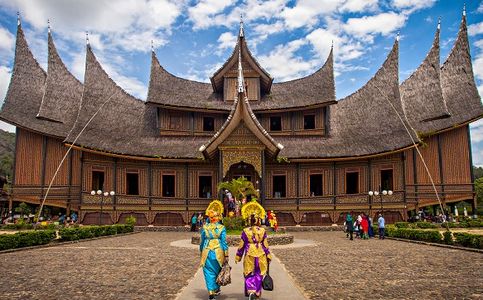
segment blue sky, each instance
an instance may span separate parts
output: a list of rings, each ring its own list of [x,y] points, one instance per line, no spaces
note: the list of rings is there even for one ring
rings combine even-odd
[[[284,81],[311,74],[325,62],[333,40],[334,46],[336,81],[336,96],[340,99],[354,92],[368,81],[382,64],[398,32],[400,32],[400,82],[405,79],[420,65],[431,45],[439,17],[441,17],[441,61],[445,60],[454,42],[460,22],[464,0],[300,0],[296,1],[282,0],[263,1],[255,0],[183,0],[179,1],[157,0],[86,0],[82,1],[66,0],[0,0],[0,101],[3,101],[10,79],[14,53],[17,11],[21,13],[22,23],[30,46],[37,60],[46,70],[47,54],[47,19],[50,19],[54,40],[62,58],[73,74],[83,82],[85,54],[85,30],[89,31],[90,42],[98,58],[107,72],[121,87],[138,98],[145,100],[149,78],[151,39],[161,64],[170,72],[178,76],[208,82],[210,76],[231,54],[239,27],[240,13],[244,15],[245,33],[249,47],[262,66],[278,81]],[[467,0],[466,6],[474,71],[481,96],[483,94],[483,3]],[[474,163],[483,166],[483,120],[471,125]],[[0,128],[12,131],[13,127],[0,121]]]

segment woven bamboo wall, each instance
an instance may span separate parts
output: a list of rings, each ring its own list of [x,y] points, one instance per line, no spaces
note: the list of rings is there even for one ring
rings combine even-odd
[[[445,132],[440,135],[443,169],[443,176],[445,183],[471,183],[470,170],[468,136],[467,127],[462,127]]]
[[[47,142],[46,151],[45,181],[45,185],[48,185],[52,179],[55,173],[57,168],[61,162],[68,148],[64,146],[61,140],[52,138],[48,138]],[[54,180],[53,185],[69,185],[69,162],[71,158],[67,157],[61,166]]]

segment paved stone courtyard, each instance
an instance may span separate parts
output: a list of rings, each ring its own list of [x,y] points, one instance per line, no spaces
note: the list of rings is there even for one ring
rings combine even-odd
[[[197,249],[171,247],[169,242],[191,238],[191,233],[155,232],[145,232],[120,237],[108,238],[47,248],[0,254],[0,299],[172,299],[183,288],[196,272],[199,256]],[[295,233],[296,238],[316,241],[317,245],[295,249],[273,249],[274,252],[310,299],[436,299],[483,299],[483,254],[388,240],[348,241],[342,232]],[[283,288],[283,284],[275,282],[276,288]]]

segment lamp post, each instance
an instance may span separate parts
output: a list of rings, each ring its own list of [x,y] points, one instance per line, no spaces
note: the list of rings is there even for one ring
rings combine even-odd
[[[108,192],[107,191],[103,192],[102,190],[96,190],[98,191],[92,190],[91,193],[92,196],[98,195],[101,196],[100,206],[99,225],[102,225],[102,221],[103,205],[104,197],[112,196],[116,195],[114,191]]]
[[[389,195],[393,195],[393,191],[391,190],[382,190],[381,192],[377,190],[375,191],[369,191],[368,194],[370,197],[374,196],[378,196],[380,197],[381,211],[382,213],[383,211],[383,205],[382,196],[385,195],[383,196]]]

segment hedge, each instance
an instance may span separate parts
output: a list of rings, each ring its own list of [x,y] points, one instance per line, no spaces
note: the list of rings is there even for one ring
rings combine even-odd
[[[466,247],[481,249],[483,249],[483,236],[481,235],[472,234],[466,233],[453,233],[453,235],[455,239],[456,244]]]
[[[0,250],[4,250],[31,246],[47,244],[53,240],[56,236],[55,230],[34,230],[36,231],[20,232],[13,234],[8,234],[0,235]]]
[[[438,230],[423,230],[403,228],[399,228],[388,226],[386,229],[386,235],[390,237],[394,237],[413,240],[441,243],[442,241],[442,237]]]
[[[60,229],[58,234],[61,236],[61,240],[68,241],[84,239],[102,236],[114,235],[117,234],[131,232],[133,231],[134,227],[133,225],[119,224],[114,224],[116,225],[98,226],[69,227]]]

